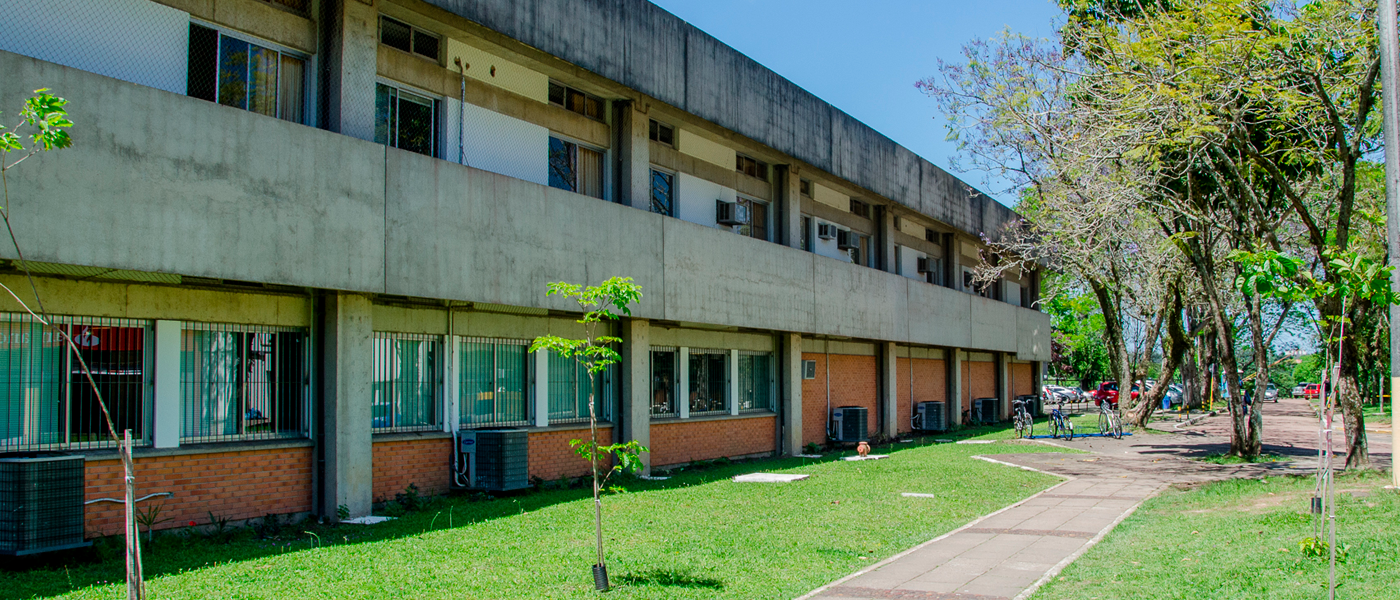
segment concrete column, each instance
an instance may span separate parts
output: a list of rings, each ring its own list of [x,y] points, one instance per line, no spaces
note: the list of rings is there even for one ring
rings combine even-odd
[[[782,432],[781,450],[784,455],[789,456],[801,453],[803,434],[802,357],[802,339],[799,333],[780,334],[780,375]]]
[[[325,34],[322,43],[325,48],[320,57],[323,107],[322,121],[326,129],[361,139],[373,141],[374,135],[375,111],[375,81],[377,72],[378,20],[378,0],[323,0]]]
[[[645,210],[650,210],[651,187],[649,149],[649,117],[638,110],[633,101],[615,102],[618,149],[617,159],[618,167],[618,188],[614,197],[618,203]]]
[[[1011,381],[1011,354],[1007,353],[999,353],[997,362],[998,370],[998,397],[1000,400],[1000,413],[1005,418],[1009,418],[1010,412],[1012,390]]]
[[[446,348],[444,354],[445,366],[443,370],[444,414],[442,419],[444,432],[451,433],[457,431],[460,426],[460,393],[459,389],[460,375],[459,371],[460,365],[459,350],[460,340],[459,336],[451,335],[445,335]]]
[[[949,371],[947,378],[947,394],[950,411],[949,421],[951,430],[962,426],[963,398],[962,364],[965,354],[960,348],[948,348],[946,361]]]
[[[1040,397],[1044,384],[1044,362],[1037,361],[1031,363],[1032,367],[1032,389],[1034,394]]]
[[[180,362],[181,340],[181,325],[180,321],[160,320],[155,322],[155,363],[153,427],[152,443],[155,448],[175,448],[179,446],[181,431],[181,367]]]
[[[548,427],[549,403],[549,352],[545,350],[540,350],[533,355],[535,375],[534,388],[534,426],[539,427]]]
[[[678,352],[677,376],[679,392],[676,396],[678,418],[685,419],[690,418],[690,393],[689,370],[689,347],[679,347]]]
[[[371,406],[373,356],[371,303],[367,296],[347,293],[330,293],[325,296],[320,328],[322,351],[320,366],[321,388],[321,438],[323,467],[321,483],[323,487],[318,509],[321,515],[335,516],[339,506],[346,506],[350,517],[370,515],[372,499],[372,426]]]
[[[958,257],[960,249],[956,247],[956,239],[954,234],[945,232],[942,236],[943,263],[945,275],[944,280],[944,286],[956,290],[961,290],[961,275],[958,266]]]
[[[801,216],[800,171],[788,165],[777,165],[775,169],[777,174],[776,180],[777,184],[777,217],[775,221],[776,242],[795,248],[801,248]]]
[[[622,331],[620,336],[623,340],[621,355],[622,389],[622,403],[619,440],[624,442],[635,440],[645,447],[650,447],[650,416],[651,380],[649,330],[649,322],[641,319],[627,319],[622,324]],[[644,468],[643,474],[650,475],[650,453],[644,453],[641,457]]]
[[[898,424],[897,345],[893,342],[883,342],[878,345],[880,349],[879,356],[879,414],[880,432],[889,439],[897,435]]]
[[[1040,298],[1041,277],[1041,273],[1039,269],[1034,269],[1029,272],[1029,284],[1030,288],[1028,295],[1030,303],[1026,308],[1032,308],[1036,310],[1040,310],[1039,302]]]
[[[894,215],[887,207],[879,207],[876,216],[876,225],[878,233],[876,242],[880,244],[880,269],[893,274],[897,271],[897,266],[895,254],[894,225]]]
[[[739,415],[740,406],[739,389],[740,391],[739,370],[739,353],[737,349],[730,349],[728,352],[728,386],[729,408],[730,415]]]

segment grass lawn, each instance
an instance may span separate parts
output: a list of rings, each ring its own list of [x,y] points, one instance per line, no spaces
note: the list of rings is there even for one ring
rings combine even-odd
[[[1313,535],[1313,517],[1307,512],[1315,481],[1310,477],[1280,477],[1262,481],[1232,480],[1189,490],[1172,489],[1148,501],[1118,528],[1033,596],[1034,600],[1077,599],[1231,599],[1235,598],[1306,599],[1325,598],[1328,572],[1327,558],[1303,557],[1299,542]],[[1340,494],[1337,508],[1338,546],[1347,550],[1346,562],[1338,562],[1338,598],[1395,598],[1396,573],[1400,573],[1400,495],[1382,490],[1389,476],[1374,474],[1345,474],[1337,478],[1337,490],[1358,492]]]
[[[827,458],[768,460],[684,470],[665,482],[629,481],[625,491],[604,499],[605,527],[613,598],[791,598],[1020,500],[1059,481],[1053,477],[972,459],[975,454],[1055,451],[1046,445],[1025,443],[937,444],[918,442],[875,450],[892,454],[890,459],[853,463]],[[592,598],[593,511],[587,490],[556,489],[488,500],[454,497],[434,500],[423,510],[381,525],[328,527],[301,525],[260,537],[244,529],[218,542],[198,536],[160,535],[147,547],[145,565],[151,598]],[[123,598],[121,548],[115,544],[98,549],[99,560],[1,574],[0,598]],[[735,484],[731,476],[760,470],[811,474],[810,480],[786,484]],[[999,440],[1011,436],[1005,428],[977,428],[960,436]],[[901,492],[932,493],[936,498],[902,498]]]

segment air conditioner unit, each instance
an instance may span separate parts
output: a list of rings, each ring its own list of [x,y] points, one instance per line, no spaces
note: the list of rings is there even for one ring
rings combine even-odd
[[[851,442],[868,441],[867,431],[868,409],[864,407],[847,406],[833,409],[831,420],[831,436],[834,441],[841,442]]]
[[[935,271],[936,261],[929,257],[921,257],[917,259],[917,269],[918,273],[931,273]]]
[[[826,223],[819,223],[817,226],[817,235],[819,239],[830,240],[836,238],[839,230],[834,224]]]
[[[979,423],[997,423],[1000,419],[1000,401],[996,398],[980,398],[973,400],[974,420]]]
[[[454,474],[453,483],[455,487],[491,491],[510,491],[529,487],[528,452],[528,431],[523,429],[493,429],[489,430],[464,430],[456,433],[456,452],[453,463]]]
[[[838,248],[842,250],[857,249],[859,246],[859,235],[849,230],[838,230],[836,238]]]
[[[748,207],[742,205],[735,202],[729,202],[721,200],[717,200],[717,212],[716,219],[718,224],[723,225],[741,225],[748,224],[750,219]]]
[[[1031,416],[1036,418],[1044,416],[1043,411],[1043,407],[1041,399],[1039,395],[1030,394],[1026,395],[1017,396],[1017,400],[1025,401],[1027,411]]]
[[[0,555],[19,556],[86,546],[84,539],[84,456],[55,453],[26,453],[0,457]]]
[[[942,431],[947,430],[945,402],[921,402],[916,405],[916,429],[931,431]]]

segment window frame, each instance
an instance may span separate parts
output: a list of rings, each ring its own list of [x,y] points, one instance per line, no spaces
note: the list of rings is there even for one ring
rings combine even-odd
[[[425,60],[429,60],[436,64],[441,64],[442,58],[443,43],[445,36],[426,30],[404,21],[381,13],[377,22],[377,43],[401,52],[405,52]],[[384,43],[384,20],[392,21],[408,28],[409,32],[410,49],[406,50]],[[431,56],[417,51],[418,35],[420,33],[429,37],[434,38],[437,42],[437,53]]]
[[[278,53],[278,77],[276,86],[277,94],[277,115],[262,115],[298,124],[309,125],[315,122],[313,110],[316,105],[314,83],[317,66],[313,62],[316,55],[309,55],[279,43],[261,38],[211,22],[191,17],[188,23],[214,31],[218,36],[215,41],[214,70],[215,74],[214,89],[215,96],[211,101],[222,106],[237,107],[221,103],[219,99],[219,76],[223,55],[222,37],[229,37],[248,44],[259,46]],[[302,94],[301,119],[297,120],[290,119],[282,114],[281,89],[283,71],[281,57],[285,56],[302,61],[303,67],[301,86]],[[185,96],[199,98],[189,94],[189,83],[187,79]],[[245,107],[240,109],[256,114],[262,114]],[[188,62],[189,43],[187,38],[186,47],[186,57]]]
[[[730,397],[730,351],[721,349],[688,348],[687,358],[693,363],[698,358],[716,356],[722,357],[722,383],[718,387],[722,395],[721,408],[715,408],[711,407],[705,410],[697,410],[697,402],[702,400],[693,396],[699,393],[697,389],[697,378],[693,376],[688,376],[689,390],[684,390],[686,402],[691,406],[688,412],[688,417],[725,415],[730,414],[734,399]],[[712,384],[714,379],[713,374],[705,383],[705,390],[710,393],[710,398],[705,399],[706,404],[713,405],[715,396]],[[691,364],[686,364],[685,368],[690,372]],[[706,365],[707,372],[711,366]]]
[[[679,173],[653,164],[650,168],[649,178],[650,188],[648,209],[652,212],[665,216],[676,217],[679,211],[677,189],[679,181]],[[655,179],[658,174],[670,178],[670,185],[669,212],[656,210],[656,194]]]
[[[676,133],[678,129],[676,126],[654,119],[649,119],[649,139],[653,141],[671,148],[677,148],[677,137]],[[670,143],[660,139],[660,132],[662,128],[670,129]]]
[[[456,363],[455,382],[458,411],[458,430],[464,430],[497,427],[529,427],[533,425],[536,417],[535,385],[536,373],[534,355],[528,352],[530,340],[468,336],[457,336],[455,342],[456,346],[455,359]],[[493,409],[486,420],[475,419],[471,402],[464,396],[471,392],[468,382],[470,355],[468,351],[468,344],[490,344],[492,348],[491,389]],[[500,346],[523,347],[521,371],[521,400],[523,404],[523,419],[502,419],[498,395],[516,391],[503,389],[500,382],[503,377],[499,357]]]
[[[444,379],[447,363],[446,345],[443,335],[374,331],[372,335],[375,347],[373,351],[371,414],[371,425],[373,433],[384,433],[430,431],[440,431],[443,427],[445,392]],[[382,357],[379,346],[381,341],[389,342],[412,341],[432,343],[433,355],[431,362],[431,371],[432,397],[428,403],[433,415],[430,424],[399,425],[394,417],[401,412],[394,409],[399,395],[393,393],[389,399],[389,424],[381,426],[373,424],[374,400],[378,399],[378,387],[380,383],[396,384],[398,381],[380,380],[388,369],[388,365],[380,363]]]
[[[871,204],[854,197],[850,198],[849,212],[854,215],[862,218],[869,219],[871,218]]]
[[[738,193],[736,197],[736,203],[747,208],[748,220],[745,224],[733,226],[735,233],[764,241],[771,241],[772,235],[772,225],[773,203]],[[763,237],[753,235],[753,217],[755,213],[753,209],[755,204],[764,206],[764,216]]]
[[[677,400],[681,397],[680,382],[680,348],[676,347],[650,346],[648,357],[650,388],[649,415],[651,420],[668,419],[676,419],[680,417],[680,407]],[[671,377],[668,392],[668,402],[669,410],[657,411],[656,395],[660,392],[658,388],[657,353],[671,353],[670,373]]]
[[[814,198],[814,193],[813,188],[814,184],[813,180],[803,178],[799,178],[799,196],[806,198]]]
[[[393,114],[393,132],[391,136],[393,143],[387,140],[382,142],[378,140],[378,113],[375,117],[376,129],[375,142],[391,147],[435,158],[441,158],[442,151],[441,146],[443,138],[441,129],[445,121],[442,113],[444,105],[443,99],[415,87],[406,85],[383,77],[376,77],[375,99],[376,104],[375,111],[378,112],[378,86],[384,86],[395,91],[395,104]],[[423,98],[432,102],[432,114],[433,120],[431,129],[432,133],[431,154],[425,154],[409,149],[404,148],[397,144],[400,128],[398,124],[402,114],[398,104],[402,102],[402,97],[404,93]]]
[[[774,408],[776,392],[776,379],[774,367],[773,352],[765,351],[750,351],[738,350],[739,363],[738,370],[740,379],[738,392],[739,412],[743,414],[770,412],[775,412]],[[750,360],[761,357],[766,361],[767,382],[755,382],[751,388],[747,386],[744,380],[744,362],[746,357]],[[756,394],[761,388],[766,395],[766,406],[745,408],[745,405],[751,405],[757,398],[750,397],[750,390]]]
[[[574,150],[571,154],[571,171],[574,177],[573,189],[568,189],[552,185],[548,179],[546,185],[553,188],[605,201],[610,201],[612,193],[610,155],[609,151],[560,133],[550,131],[549,136],[551,147],[554,140],[573,146]],[[601,195],[597,197],[578,191],[578,148],[583,148],[598,153],[601,158]],[[548,154],[553,150],[547,146],[547,164],[553,173],[552,157]]]
[[[596,121],[607,123],[607,116],[609,112],[609,104],[607,99],[550,78],[548,82],[547,95],[546,100],[548,104]],[[568,103],[570,91],[584,96],[584,111],[578,111],[569,107]],[[587,104],[589,100],[597,101],[599,109],[599,114],[594,116],[587,113]],[[554,102],[554,87],[562,88],[563,98],[562,102]]]
[[[767,163],[751,156],[740,152],[736,152],[736,172],[768,182],[770,169]],[[746,164],[745,160],[753,164],[751,165]]]
[[[180,355],[180,412],[181,416],[180,445],[217,442],[254,442],[267,440],[311,438],[313,402],[310,388],[314,370],[314,359],[312,333],[310,328],[302,327],[187,321],[180,321],[181,346],[178,351]],[[185,343],[186,333],[206,332],[251,334],[273,334],[292,333],[301,335],[301,362],[300,385],[292,389],[300,389],[300,406],[298,410],[302,424],[299,431],[245,432],[230,434],[211,434],[199,431],[201,425],[191,424],[186,395],[192,382],[192,373],[187,370]],[[249,410],[244,412],[243,427],[247,425],[246,421],[253,419]],[[199,352],[197,348],[189,352]]]

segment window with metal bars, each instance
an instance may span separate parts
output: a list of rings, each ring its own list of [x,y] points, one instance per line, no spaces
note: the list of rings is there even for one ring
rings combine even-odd
[[[750,411],[763,411],[772,410],[772,362],[771,353],[741,352],[739,356],[738,372],[739,382],[739,408],[741,412]]]
[[[599,421],[611,421],[612,413],[610,400],[614,365],[610,365],[594,375],[591,386],[586,367],[571,358],[566,358],[551,350],[548,359],[548,389],[549,423],[587,422],[589,415],[589,396],[591,388],[594,398],[595,412]]]
[[[459,347],[458,395],[459,403],[459,421],[461,429],[496,426],[528,426],[533,415],[527,387],[529,380],[528,341],[484,338],[464,338]]]
[[[183,324],[181,335],[181,443],[195,443],[303,437],[309,435],[309,342],[305,328],[188,322]]]
[[[677,380],[677,352],[675,348],[654,348],[651,352],[651,375],[652,383],[650,413],[653,418],[665,418],[678,416],[675,399]]]
[[[689,388],[690,416],[696,416],[710,414],[721,414],[729,412],[728,384],[728,350],[689,349]]]
[[[90,317],[52,317],[47,327],[28,314],[0,314],[0,452],[114,446],[97,394],[105,402],[118,435],[129,428],[136,443],[149,444],[152,353],[149,321]],[[87,364],[97,388],[96,394],[81,367],[79,358]],[[63,330],[71,336],[78,349],[75,354],[59,332]]]
[[[441,336],[417,334],[374,332],[374,379],[372,387],[372,427],[377,432],[434,430],[441,427],[441,365],[442,347]]]

